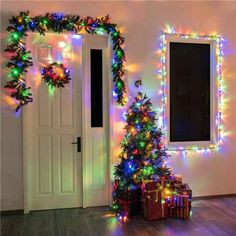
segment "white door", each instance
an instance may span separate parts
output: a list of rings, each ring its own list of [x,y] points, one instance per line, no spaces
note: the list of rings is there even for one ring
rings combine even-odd
[[[24,125],[24,156],[26,156],[24,163],[26,171],[25,174],[25,203],[27,210],[33,210],[52,209],[99,205],[108,205],[107,164],[107,159],[99,159],[97,153],[91,154],[87,149],[106,152],[106,141],[103,142],[103,150],[99,142],[93,142],[89,148],[84,142],[91,139],[91,132],[87,134],[88,123],[81,119],[87,119],[91,115],[82,113],[89,107],[84,100],[84,96],[90,96],[90,84],[86,82],[86,90],[84,90],[86,80],[89,81],[86,74],[81,67],[89,69],[89,57],[82,55],[87,44],[86,37],[84,41],[81,36],[70,34],[58,34],[48,33],[44,36],[31,33],[27,40],[27,49],[32,51],[34,65],[30,70],[27,77],[28,81],[32,89],[34,99],[33,103],[25,107],[23,119]],[[63,88],[52,90],[41,80],[40,71],[43,65],[50,63],[55,61],[61,62],[70,69],[72,81]],[[77,145],[71,144],[77,141],[77,137],[81,137],[82,143],[82,152],[77,152]],[[95,194],[91,195],[89,191],[105,193],[106,197],[101,201],[101,197]],[[104,173],[97,176],[98,167]]]
[[[109,125],[108,114],[108,85],[110,65],[109,62],[108,38],[106,36],[90,35],[85,35],[83,43],[83,65],[84,77],[85,79],[83,85],[83,103],[89,106],[83,106],[83,112],[84,116],[83,123],[83,133],[86,136],[84,140],[83,147],[84,152],[83,167],[84,190],[83,194],[84,202],[84,206],[95,206],[108,205],[109,198],[108,193],[108,134],[109,130],[108,123]],[[91,50],[96,49],[101,50],[102,56],[102,86],[97,86],[97,90],[101,89],[102,97],[102,107],[92,112],[92,101],[93,95],[91,91],[92,83],[96,83],[96,81],[90,81],[98,79],[98,75],[95,70],[92,77],[92,69],[93,69],[91,57],[92,53]],[[97,124],[93,125],[92,118],[96,120],[102,112],[102,117],[101,124]],[[96,60],[92,62],[96,64]],[[93,106],[97,106],[96,102]]]

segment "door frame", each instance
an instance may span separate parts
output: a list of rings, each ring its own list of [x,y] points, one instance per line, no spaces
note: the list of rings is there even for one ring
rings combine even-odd
[[[23,110],[22,117],[23,131],[22,129],[23,137],[23,178],[24,208],[24,213],[29,213],[30,209],[30,204],[31,198],[30,193],[31,187],[30,183],[31,175],[30,171],[31,165],[31,141],[32,143],[31,132],[28,127],[32,125],[32,119],[30,118],[32,102],[29,106],[25,106]],[[107,162],[108,186],[108,201],[110,207],[112,204],[112,194],[113,186],[112,188],[113,170],[114,159],[113,156],[113,150],[114,142],[112,141],[114,137],[113,133],[114,115],[114,104],[112,90],[112,72],[109,68],[107,75],[108,79],[106,87],[108,88],[107,94],[108,101],[104,101],[107,103],[108,115],[108,122],[107,147],[107,154],[108,158]],[[85,114],[85,107],[83,106],[85,97],[84,86],[85,88],[85,84],[84,77],[85,79],[84,63],[82,63],[82,97],[82,137],[85,137],[85,121],[86,123]],[[111,38],[108,34],[104,34],[108,39],[108,48],[106,57],[109,59],[107,66],[111,68],[112,62],[112,42]],[[87,207],[85,190],[83,191],[85,187],[86,173],[87,172],[83,171],[82,176],[82,207],[85,208]],[[81,155],[82,159],[82,170],[85,169],[85,155],[86,151],[84,142],[82,142],[82,151]],[[82,47],[82,54],[83,52],[83,45]],[[84,40],[82,37],[82,42]],[[80,35],[83,37],[83,34]]]

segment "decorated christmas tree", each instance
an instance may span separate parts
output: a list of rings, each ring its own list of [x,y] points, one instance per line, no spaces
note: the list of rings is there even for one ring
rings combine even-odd
[[[157,181],[161,178],[170,176],[170,169],[165,165],[165,160],[168,156],[164,147],[161,141],[162,135],[161,130],[157,128],[157,122],[156,115],[151,102],[146,95],[139,91],[137,96],[125,115],[127,123],[125,127],[126,133],[121,143],[121,148],[122,150],[119,156],[121,160],[119,164],[115,166],[115,177],[113,193],[113,208],[118,216],[121,218],[126,217],[130,214],[130,206],[127,206],[127,200],[134,201],[139,197],[137,192],[141,187],[142,183],[148,180],[152,180]]]

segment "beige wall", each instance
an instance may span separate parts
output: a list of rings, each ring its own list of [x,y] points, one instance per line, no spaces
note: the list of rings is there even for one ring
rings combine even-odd
[[[197,153],[188,155],[187,157],[173,156],[168,163],[174,168],[175,172],[183,175],[185,181],[189,182],[193,190],[194,196],[199,196],[221,194],[236,193],[236,141],[235,137],[236,125],[236,101],[235,97],[236,83],[236,2],[215,2],[211,1],[207,2],[179,2],[175,1],[169,2],[114,2],[100,2],[72,2],[66,1],[62,2],[8,1],[2,3],[2,19],[1,32],[5,32],[7,21],[12,15],[17,15],[19,11],[29,9],[32,15],[43,14],[47,12],[64,12],[70,14],[79,14],[82,16],[102,16],[109,13],[113,21],[121,27],[126,40],[125,49],[127,57],[127,76],[128,92],[133,93],[133,82],[141,76],[143,79],[144,89],[151,98],[156,108],[160,103],[160,98],[158,94],[160,85],[156,74],[157,70],[156,66],[159,61],[159,56],[154,52],[158,49],[160,32],[167,23],[183,29],[191,29],[195,31],[208,33],[217,32],[223,36],[226,40],[224,49],[225,55],[224,65],[226,88],[226,104],[224,118],[224,127],[226,135],[224,141],[223,148],[218,152],[212,152],[207,156]],[[1,194],[2,210],[19,209],[23,208],[22,133],[22,117],[16,118],[14,113],[8,109],[2,103],[1,122],[2,131],[1,152],[2,163],[1,167],[2,185]],[[122,138],[123,132],[123,125],[121,115],[125,109],[116,108],[115,127],[114,125],[116,140],[115,139],[116,153],[119,153],[119,143]]]

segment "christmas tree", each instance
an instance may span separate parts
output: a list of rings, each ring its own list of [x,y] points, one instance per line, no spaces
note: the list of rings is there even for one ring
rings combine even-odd
[[[121,150],[120,156],[121,160],[119,164],[115,166],[115,177],[113,193],[113,208],[120,218],[128,216],[127,207],[124,206],[125,202],[120,201],[117,196],[120,195],[120,191],[131,192],[140,189],[142,183],[147,180],[152,180],[157,181],[161,178],[170,176],[170,169],[165,165],[165,160],[168,156],[164,147],[161,141],[162,135],[161,130],[157,128],[157,124],[156,113],[153,109],[151,101],[146,95],[138,91],[138,95],[132,105],[128,109],[127,113],[125,115],[127,124],[125,127],[126,133],[124,138],[121,143]]]

